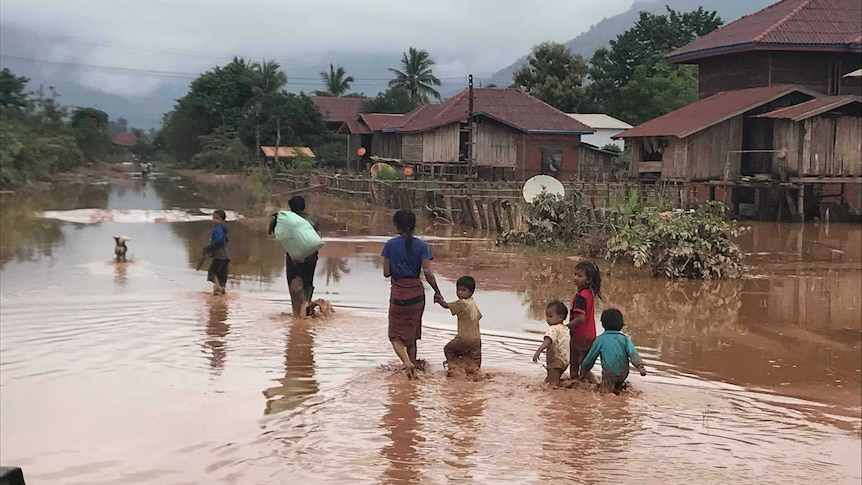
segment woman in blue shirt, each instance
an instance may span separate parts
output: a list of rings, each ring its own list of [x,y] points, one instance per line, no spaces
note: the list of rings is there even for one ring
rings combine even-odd
[[[384,259],[383,276],[391,278],[388,336],[395,352],[404,364],[408,379],[414,377],[417,360],[417,340],[421,339],[422,319],[425,306],[425,288],[420,278],[420,272],[424,272],[425,279],[434,291],[436,296],[442,298],[429,262],[433,257],[427,244],[420,239],[413,237],[416,223],[416,216],[411,210],[399,210],[394,216],[393,221],[400,235],[391,239],[385,244],[382,253]]]

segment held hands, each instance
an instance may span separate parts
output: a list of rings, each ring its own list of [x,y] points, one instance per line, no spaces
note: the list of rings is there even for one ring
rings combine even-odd
[[[435,293],[433,299],[434,303],[439,304],[442,306],[444,306],[441,304],[445,303],[445,299],[443,298],[442,294],[438,292],[439,293]]]

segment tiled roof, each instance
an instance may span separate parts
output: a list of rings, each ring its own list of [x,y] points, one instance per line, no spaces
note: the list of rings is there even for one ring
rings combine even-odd
[[[857,115],[862,116],[862,99],[858,96],[827,96],[814,99],[795,105],[779,109],[763,114],[756,116],[761,118],[784,119],[790,119],[794,121],[801,121],[823,113],[855,103],[855,111]]]
[[[136,145],[137,139],[135,135],[131,133],[119,133],[113,138],[112,143],[115,145],[130,147]]]
[[[389,114],[367,113],[363,113],[359,115],[361,119],[371,131],[382,131],[383,129],[396,127],[401,123],[404,116],[403,114]]]
[[[358,117],[361,105],[368,100],[367,98],[347,97],[323,97],[315,96],[310,98],[312,102],[316,105],[326,121],[334,123],[339,122],[355,121]]]
[[[506,88],[474,88],[474,114],[491,118],[526,133],[569,134],[585,134],[594,133],[592,129],[573,119],[564,113],[534,97],[518,89]],[[397,132],[420,132],[436,128],[466,119],[468,115],[468,89],[439,104],[424,105],[405,115],[404,120],[397,128]]]
[[[283,157],[288,158],[295,157],[297,152],[300,152],[310,157],[316,157],[309,147],[278,147],[278,157]],[[267,158],[274,158],[276,151],[274,146],[261,146],[262,151]]]
[[[684,62],[733,50],[768,49],[772,47],[815,49],[834,49],[862,51],[862,0],[782,0],[759,11],[736,20],[668,54],[667,59],[671,62]]]
[[[763,87],[721,92],[641,124],[612,137],[623,138],[658,136],[675,136],[679,138],[683,138],[738,115],[794,92],[800,92],[815,97],[813,93],[797,86],[781,85]]]

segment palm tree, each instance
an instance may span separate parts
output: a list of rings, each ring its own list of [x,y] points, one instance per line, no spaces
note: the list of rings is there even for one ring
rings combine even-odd
[[[331,63],[329,73],[321,70],[320,75],[327,90],[314,92],[320,96],[325,96],[340,97],[350,90],[350,85],[355,79],[351,76],[346,76],[346,70],[341,66],[334,68]]]
[[[260,153],[260,135],[261,113],[264,107],[272,104],[273,99],[279,95],[288,80],[286,75],[281,69],[279,64],[274,61],[265,61],[261,63],[253,63],[250,67],[247,82],[251,88],[253,96],[249,102],[249,107],[255,118],[255,134],[258,156]],[[278,163],[277,153],[280,142],[280,120],[276,116],[277,132],[275,161]]]
[[[402,70],[388,69],[395,74],[395,78],[389,81],[389,88],[400,87],[407,91],[412,101],[418,104],[429,103],[432,97],[437,100],[441,99],[440,93],[431,86],[441,86],[441,81],[434,76],[431,68],[435,63],[430,57],[427,51],[410,47],[408,51],[404,53],[401,62]]]
[[[326,283],[328,286],[333,279],[337,284],[343,275],[351,272],[346,258],[336,258],[330,257],[324,259],[324,262],[317,275],[326,275]]]

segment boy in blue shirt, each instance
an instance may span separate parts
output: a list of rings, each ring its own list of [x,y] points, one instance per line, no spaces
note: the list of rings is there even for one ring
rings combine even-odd
[[[211,235],[210,244],[203,249],[203,255],[209,255],[213,258],[208,271],[208,281],[213,282],[213,295],[221,295],[225,294],[225,288],[227,277],[229,261],[229,256],[227,248],[228,239],[227,234],[227,229],[223,226],[227,216],[223,210],[217,210],[213,212],[212,219],[214,226]]]
[[[580,368],[580,375],[584,376],[591,370],[597,358],[601,356],[602,373],[601,388],[602,393],[611,392],[618,395],[622,391],[629,373],[629,360],[639,371],[642,376],[646,375],[645,367],[635,347],[629,337],[620,332],[624,324],[622,314],[619,310],[611,308],[604,311],[601,316],[602,325],[605,330],[593,343]]]

